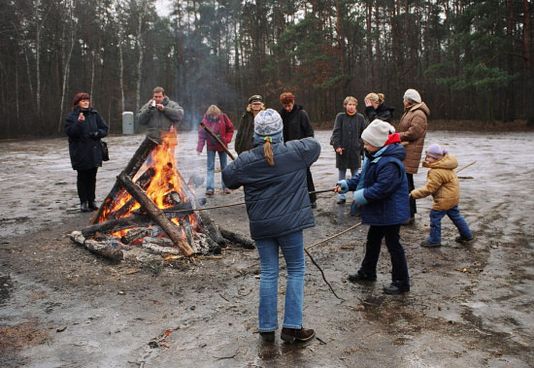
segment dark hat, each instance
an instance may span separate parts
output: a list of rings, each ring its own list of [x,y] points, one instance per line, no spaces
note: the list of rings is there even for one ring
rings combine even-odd
[[[255,94],[257,95],[253,95],[248,99],[248,103],[250,104],[254,102],[263,102],[263,97],[261,95]]]

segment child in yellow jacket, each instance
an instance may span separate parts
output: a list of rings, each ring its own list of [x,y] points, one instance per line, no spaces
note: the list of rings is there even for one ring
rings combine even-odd
[[[458,167],[458,163],[455,157],[448,153],[446,149],[436,144],[433,144],[428,147],[424,161],[422,166],[429,168],[427,175],[427,181],[424,186],[415,189],[411,191],[410,196],[415,199],[423,198],[429,195],[433,195],[433,203],[430,215],[430,233],[428,238],[420,244],[421,246],[428,247],[437,247],[441,246],[441,219],[446,215],[449,217],[457,228],[460,234],[455,240],[460,243],[465,244],[470,243],[474,238],[472,233],[464,218],[460,213],[458,206],[460,197],[460,191],[458,178],[454,170]]]

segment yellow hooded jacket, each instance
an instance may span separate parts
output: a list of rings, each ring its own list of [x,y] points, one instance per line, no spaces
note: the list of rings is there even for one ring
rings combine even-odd
[[[458,178],[454,170],[458,165],[457,159],[452,154],[446,154],[443,158],[430,164],[424,162],[422,166],[430,168],[427,174],[427,181],[424,186],[414,189],[410,194],[413,198],[418,199],[426,197],[429,195],[433,195],[433,202],[432,209],[441,211],[450,209],[459,203],[460,195],[460,191]]]

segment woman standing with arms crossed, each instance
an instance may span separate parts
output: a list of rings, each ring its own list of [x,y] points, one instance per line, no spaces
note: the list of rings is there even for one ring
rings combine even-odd
[[[303,229],[314,226],[315,222],[311,208],[306,178],[309,167],[318,159],[320,152],[320,145],[313,137],[283,143],[283,124],[279,113],[269,108],[256,115],[254,122],[254,148],[241,154],[223,170],[223,179],[227,187],[234,189],[244,186],[245,199],[249,221],[251,237],[255,240],[260,259],[259,322],[259,331],[264,341],[273,342],[278,325],[277,311],[279,258],[280,248],[287,264],[287,279],[283,327],[281,333],[281,339],[289,343],[310,341],[315,335],[315,330],[302,328],[305,266],[304,255]]]
[[[66,121],[64,129],[69,141],[69,151],[72,167],[77,173],[77,190],[80,201],[80,208],[81,212],[90,212],[98,209],[95,203],[96,178],[98,167],[102,166],[102,148],[100,139],[108,135],[108,126],[101,116],[91,105],[90,94],[83,92],[75,94],[73,101],[73,111],[66,116]]]

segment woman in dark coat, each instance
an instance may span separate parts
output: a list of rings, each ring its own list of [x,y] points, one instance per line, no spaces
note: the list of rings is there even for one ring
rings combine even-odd
[[[239,124],[234,146],[236,151],[238,155],[245,151],[250,150],[253,146],[253,137],[254,119],[257,114],[261,111],[265,109],[262,95],[252,95],[248,100],[248,104],[245,112],[242,116]]]
[[[295,104],[295,95],[290,92],[285,92],[280,95],[280,101],[283,107],[279,112],[283,121],[283,137],[285,142],[310,137],[314,137],[314,131],[307,113],[302,106]],[[307,177],[308,192],[314,192],[315,188],[311,172],[308,168]],[[313,193],[309,194],[312,208],[316,208],[316,194]]]
[[[394,108],[388,106],[384,104],[385,96],[381,93],[375,93],[371,92],[366,96],[364,100],[366,108],[365,113],[369,123],[376,119],[392,123]]]
[[[108,126],[101,116],[91,105],[90,94],[83,92],[75,94],[73,101],[73,111],[67,115],[64,129],[69,139],[69,150],[71,162],[73,169],[77,171],[77,190],[81,205],[80,209],[83,212],[93,211],[98,209],[95,203],[96,176],[98,167],[102,166],[102,151],[101,138],[107,136],[108,132]]]
[[[363,115],[357,112],[357,99],[352,96],[348,96],[344,99],[343,106],[346,112],[337,114],[330,142],[334,148],[336,153],[336,168],[338,168],[338,180],[346,179],[346,170],[350,169],[352,178],[361,166],[361,155],[363,151],[363,146],[361,142],[361,135],[365,127],[365,121]],[[345,203],[346,197],[344,193],[338,193],[337,204]]]

